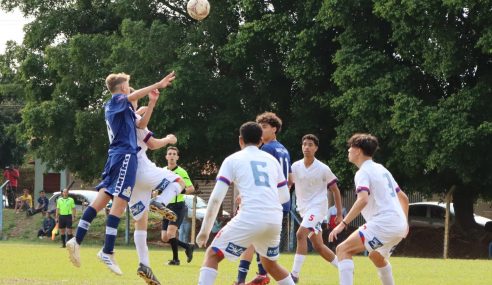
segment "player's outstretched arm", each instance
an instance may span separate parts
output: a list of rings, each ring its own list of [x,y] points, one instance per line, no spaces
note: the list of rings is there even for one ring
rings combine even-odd
[[[400,204],[408,220],[409,204],[409,199],[405,193],[401,190],[397,193]]]
[[[211,230],[214,222],[216,218],[221,205],[227,193],[229,186],[225,183],[219,180],[215,185],[209,200],[205,216],[199,233],[196,240],[199,247],[205,247]]]
[[[289,189],[287,185],[285,185],[279,188],[278,189],[279,200],[281,204],[283,204],[289,202],[290,198],[290,196]]]
[[[151,116],[152,116],[153,110],[159,97],[159,93],[158,89],[153,89],[149,94],[149,103],[145,112],[139,120],[137,120],[136,125],[138,128],[145,129],[147,126]]]
[[[177,142],[177,138],[172,134],[170,134],[166,136],[166,137],[158,139],[151,137],[147,142],[147,146],[152,150],[160,149],[160,148],[164,147],[169,144],[176,144]]]
[[[158,82],[146,87],[140,89],[133,92],[129,95],[128,96],[128,100],[131,101],[137,100],[144,97],[145,96],[155,89],[161,89],[165,88],[170,85],[171,85],[171,83],[175,78],[175,74],[173,70],[172,72],[168,74],[168,75]]]

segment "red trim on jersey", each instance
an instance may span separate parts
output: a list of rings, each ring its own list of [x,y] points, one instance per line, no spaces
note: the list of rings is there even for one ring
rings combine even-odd
[[[336,178],[334,179],[330,182],[327,184],[327,187],[333,186],[332,185],[337,183],[338,181]]]
[[[225,177],[221,176],[217,177],[216,181],[221,181],[225,183],[229,186],[231,184],[230,180]]]
[[[277,184],[277,188],[280,188],[286,185],[287,185],[287,180],[285,180]]]
[[[147,133],[147,134],[143,141],[144,143],[148,143],[147,142],[150,138],[151,137],[153,136],[153,133],[149,131],[149,133]]]
[[[356,193],[358,193],[364,191],[368,192],[369,196],[370,194],[370,189],[368,187],[364,186],[360,186],[356,189]]]

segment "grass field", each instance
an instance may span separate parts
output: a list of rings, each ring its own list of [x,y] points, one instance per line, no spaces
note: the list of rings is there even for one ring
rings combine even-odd
[[[117,260],[124,273],[124,276],[117,276],[109,272],[102,263],[97,260],[96,254],[100,247],[92,246],[83,247],[81,251],[82,268],[74,268],[68,260],[66,249],[59,248],[59,244],[44,240],[36,243],[30,242],[4,241],[0,242],[0,284],[146,284],[136,275],[137,259],[136,253],[133,247],[117,247]],[[424,284],[428,285],[439,284],[453,285],[474,284],[492,285],[492,260],[451,260],[407,258],[395,257],[391,259],[393,265],[396,284]],[[196,252],[194,260],[189,264],[185,263],[177,267],[168,266],[163,264],[172,256],[169,248],[162,248],[152,247],[150,251],[151,255],[151,262],[154,272],[163,284],[197,284],[198,275],[204,252],[200,250]],[[338,284],[338,272],[316,255],[309,255],[302,269],[300,284],[316,284],[333,285]],[[361,256],[355,258],[356,271],[355,276],[355,284],[380,284],[375,269],[367,258]],[[232,284],[236,275],[237,263],[224,260],[220,265],[216,284]],[[290,270],[293,259],[293,254],[282,254],[280,263]],[[252,277],[257,267],[252,264],[248,280]],[[180,254],[182,261],[186,258],[181,250]]]

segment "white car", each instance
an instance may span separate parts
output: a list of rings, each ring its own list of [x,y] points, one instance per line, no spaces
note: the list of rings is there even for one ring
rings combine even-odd
[[[96,199],[98,192],[94,190],[69,190],[69,197],[73,197],[76,207],[76,211],[80,213],[90,204]],[[49,198],[48,211],[54,211],[56,208],[56,202],[59,197],[60,197],[61,193],[62,192],[56,192]]]
[[[5,195],[1,195],[3,196],[3,207],[5,208],[9,207],[9,205],[7,197]]]
[[[441,202],[420,202],[416,203],[409,203],[409,223],[411,226],[424,227],[432,227],[437,228],[444,227],[446,208],[446,204]],[[485,227],[485,224],[492,221],[491,219],[474,214],[475,220],[478,225]],[[450,205],[450,224],[453,224],[455,220],[455,212],[452,202]]]
[[[202,198],[197,196],[196,213],[196,219],[201,221],[204,217],[206,212],[207,207],[207,203]],[[192,208],[193,202],[193,195],[185,195],[185,201],[186,205],[188,208],[188,218],[190,219],[192,218],[193,210],[193,206]],[[225,211],[222,211],[223,216],[226,217],[230,217],[229,213]]]

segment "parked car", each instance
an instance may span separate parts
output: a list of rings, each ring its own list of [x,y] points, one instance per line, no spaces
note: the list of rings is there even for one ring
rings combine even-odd
[[[444,227],[445,222],[446,204],[441,202],[420,202],[416,203],[409,203],[409,222],[410,226],[425,227],[430,227],[437,228]],[[476,223],[480,225],[485,227],[485,224],[492,221],[491,219],[474,214],[475,219]],[[452,202],[450,205],[450,224],[452,225],[455,221],[455,212]]]
[[[76,211],[80,213],[91,203],[95,200],[98,192],[93,190],[70,190],[69,193],[69,197],[73,197],[76,207]],[[62,192],[56,192],[49,198],[48,211],[51,211],[56,209],[56,202],[59,197],[60,197],[61,193]]]
[[[207,207],[207,203],[202,198],[197,196],[196,213],[196,219],[202,221],[205,215]],[[185,202],[188,208],[188,218],[190,219],[192,218],[193,210],[193,206],[192,208],[193,202],[193,195],[185,195]],[[222,211],[222,215],[227,218],[230,218],[230,214],[226,211]]]

